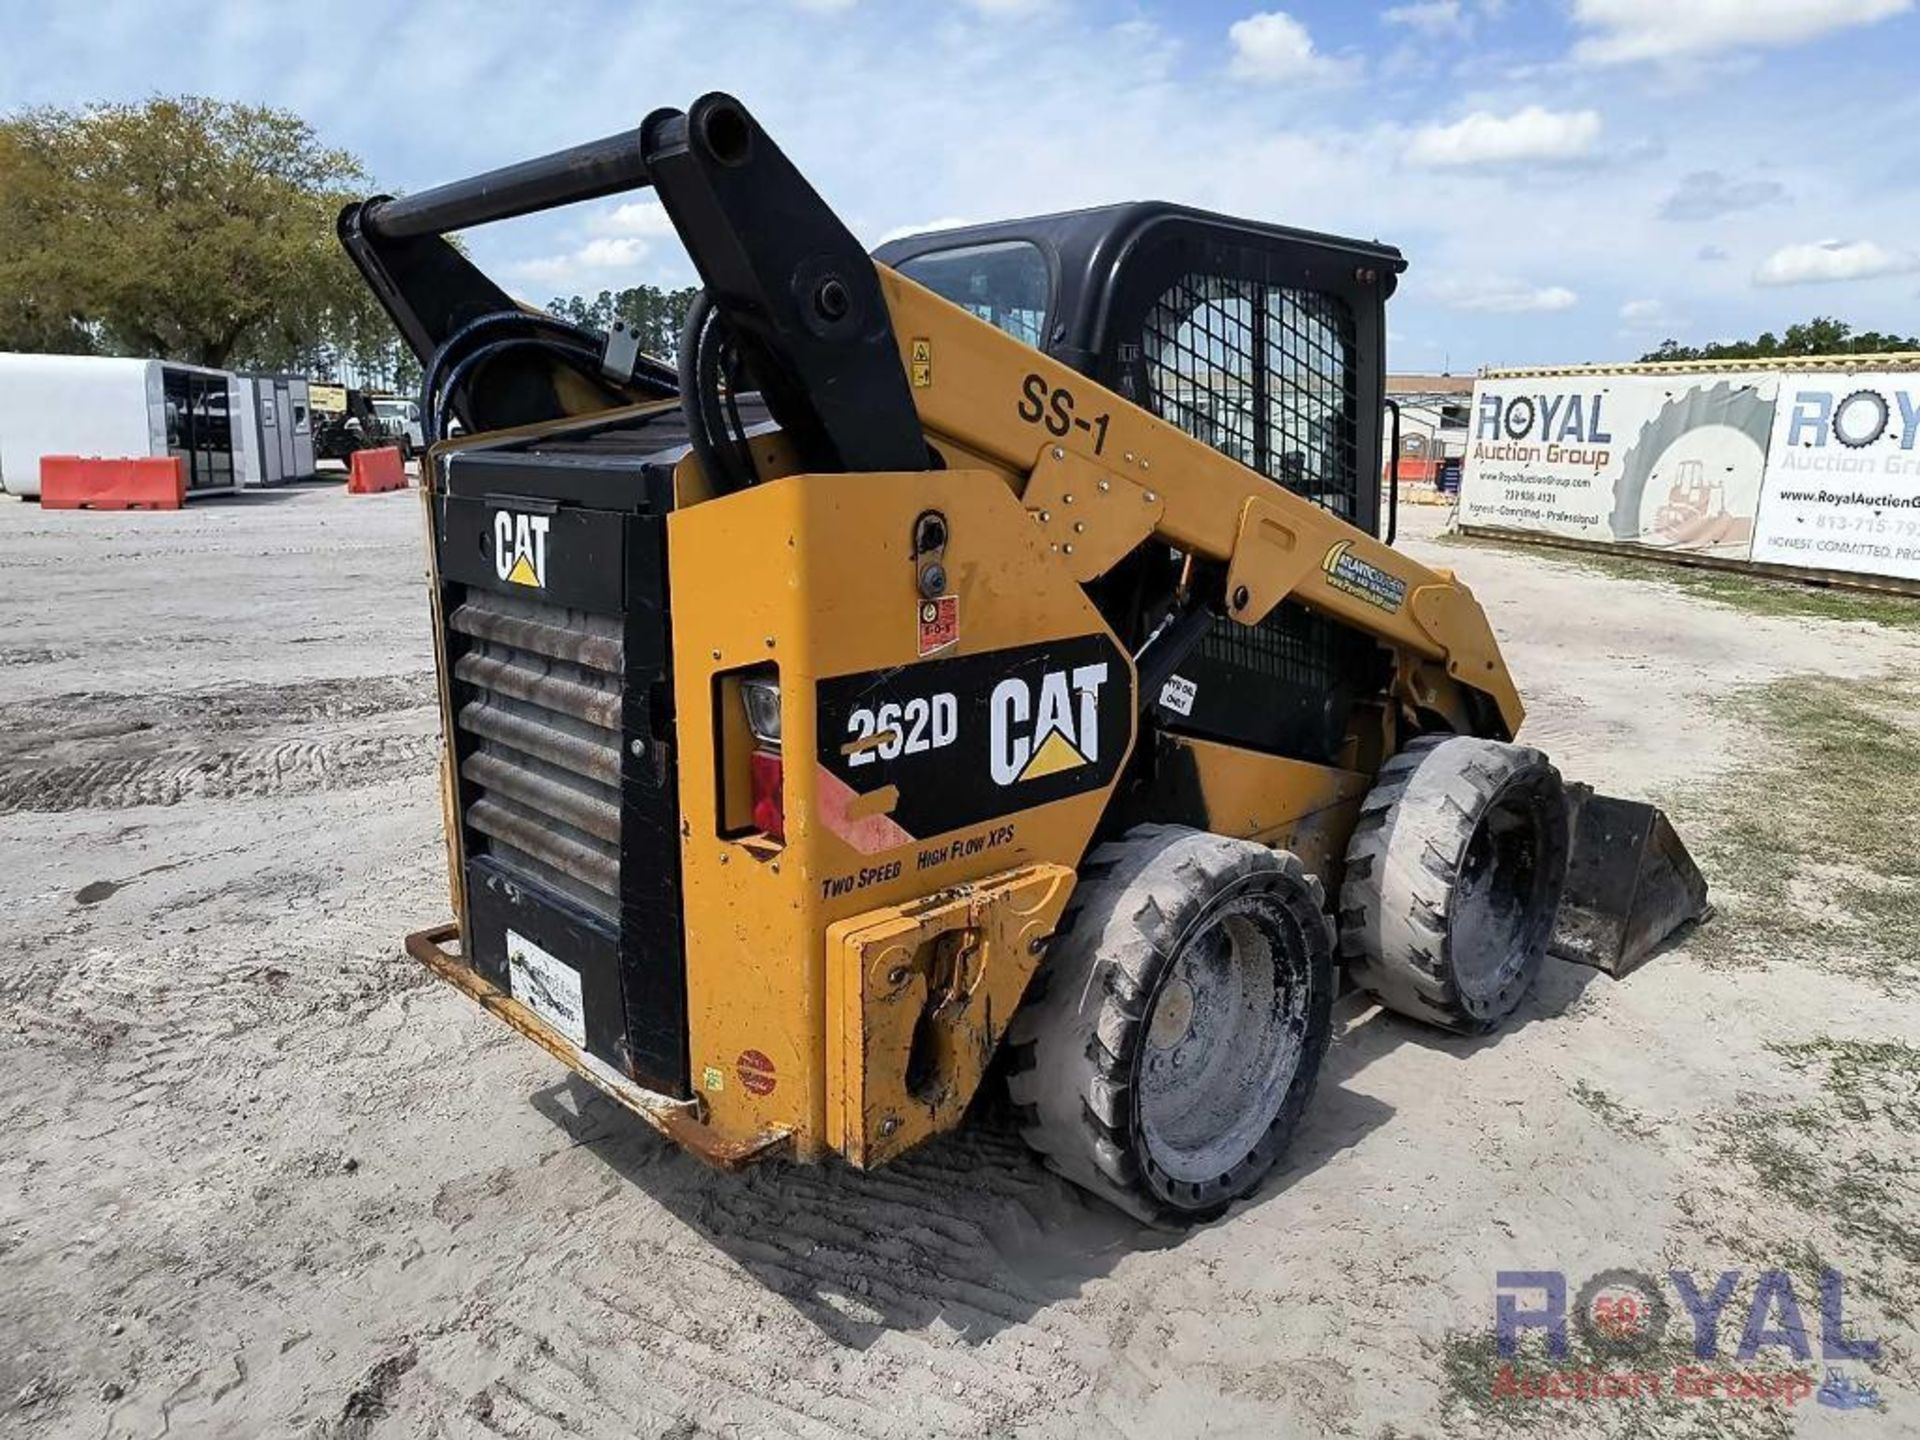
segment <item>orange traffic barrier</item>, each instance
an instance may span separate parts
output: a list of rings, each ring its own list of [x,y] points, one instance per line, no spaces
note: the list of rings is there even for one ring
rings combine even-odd
[[[1402,457],[1398,473],[1401,484],[1420,484],[1437,485],[1442,462],[1438,460],[1407,457]],[[1383,484],[1393,475],[1393,468],[1390,461],[1383,466],[1382,476]]]
[[[407,488],[408,484],[402,453],[397,447],[355,451],[350,456],[347,490],[348,494],[370,494]]]
[[[175,456],[116,459],[70,456],[42,456],[40,463],[42,509],[183,509],[187,488],[185,458]]]

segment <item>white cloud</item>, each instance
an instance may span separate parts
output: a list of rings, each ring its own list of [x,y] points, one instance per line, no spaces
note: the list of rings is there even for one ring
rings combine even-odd
[[[1229,39],[1234,52],[1229,71],[1238,78],[1260,81],[1332,80],[1344,76],[1352,67],[1319,52],[1305,26],[1284,11],[1256,13],[1229,26]]]
[[[531,258],[507,263],[500,268],[506,275],[529,285],[545,286],[557,290],[577,283],[576,269],[570,255],[554,255]]]
[[[1624,331],[1629,333],[1663,331],[1670,333],[1683,327],[1685,323],[1666,303],[1657,298],[1630,299],[1620,307],[1619,316]]]
[[[652,242],[663,238],[675,241],[676,233],[661,203],[650,197],[623,203],[590,214],[573,233],[578,241],[569,248],[540,256],[506,262],[501,268],[511,277],[528,285],[549,286],[557,290],[588,291],[602,287],[619,288],[657,278],[642,268],[655,251]],[[677,242],[667,248],[678,250]]]
[[[1517,82],[1508,65],[1555,60],[1573,44],[1555,21],[1572,4],[1509,5],[1496,26],[1484,0],[1462,0],[1461,13],[1488,46],[1458,71],[1421,74],[1402,94],[1461,96],[1396,126],[1369,86],[1227,83],[1227,24],[1258,11],[1289,11],[1339,61],[1358,35],[1459,58],[1411,28],[1377,24],[1390,0],[1351,8],[1346,29],[1296,0],[1239,0],[1196,39],[1185,6],[1057,0],[1042,20],[986,20],[968,0],[918,6],[869,0],[828,19],[781,0],[628,6],[610,27],[601,6],[495,6],[475,25],[470,0],[418,0],[398,11],[364,0],[293,9],[267,23],[250,6],[216,6],[188,30],[154,6],[110,0],[111,26],[65,6],[21,7],[0,48],[0,107],[146,97],[161,72],[170,88],[292,108],[368,163],[374,190],[413,191],[632,127],[652,105],[685,103],[717,85],[739,95],[853,232],[864,239],[945,217],[997,218],[1148,197],[1404,246],[1412,266],[1388,313],[1409,348],[1436,341],[1458,370],[1486,362],[1550,364],[1620,350],[1618,306],[1629,297],[1665,294],[1714,331],[1748,335],[1778,324],[1779,291],[1752,285],[1753,268],[1779,243],[1831,234],[1918,249],[1911,192],[1886,182],[1888,137],[1920,132],[1920,92],[1901,68],[1904,21],[1842,33],[1831,48],[1858,41],[1857,65],[1774,65],[1716,72],[1716,83],[1636,105],[1562,69]],[[617,211],[644,191],[466,232],[474,262],[531,301],[639,283],[681,286],[697,280],[678,242]],[[1413,168],[1404,155],[1417,126],[1482,110],[1506,118],[1527,104],[1604,115],[1591,153],[1610,161],[1516,185],[1522,167]],[[1656,217],[1682,175],[1710,170],[1783,182],[1803,216],[1845,216],[1751,235],[1738,221],[1786,214],[1783,204],[1681,229]],[[586,244],[611,237],[647,241],[639,261],[588,274]],[[1445,276],[1524,276],[1525,286],[1450,285],[1443,293],[1480,309],[1443,309],[1427,283]],[[1578,292],[1573,308],[1544,314],[1514,308],[1558,288]],[[1662,150],[1641,164],[1622,160],[1633,142],[1655,137]],[[1710,240],[1733,252],[1718,265],[1692,258]],[[1806,115],[1820,116],[1818,146],[1807,147]],[[1126,103],[1102,104],[1121,76]]]
[[[1460,0],[1417,0],[1413,3],[1390,7],[1381,16],[1386,23],[1402,25],[1436,38],[1465,32],[1468,27],[1467,17],[1463,14]]]
[[[645,238],[656,238],[675,234],[674,226],[658,200],[645,199],[621,204],[611,211],[595,216],[588,221],[588,228],[596,234]]]
[[[1733,51],[1791,46],[1834,30],[1874,23],[1912,10],[1913,0],[1574,0],[1574,22],[1592,32],[1575,44],[1574,59],[1598,65],[1704,57]]]
[[[590,240],[576,252],[578,262],[585,268],[609,268],[637,264],[645,255],[648,248],[644,240],[632,237],[603,237]]]
[[[605,235],[592,238],[570,251],[506,263],[502,268],[512,277],[533,284],[584,291],[600,287],[623,288],[648,278],[639,269],[649,250],[647,241],[638,237]]]
[[[1515,314],[1564,311],[1573,307],[1579,299],[1575,291],[1560,285],[1538,286],[1512,278],[1491,276],[1453,276],[1442,278],[1429,288],[1429,293],[1438,304],[1450,309],[1500,314]]]
[[[1509,164],[1532,161],[1563,162],[1591,152],[1601,130],[1601,118],[1595,110],[1556,112],[1533,104],[1505,117],[1479,110],[1452,124],[1426,126],[1415,132],[1406,148],[1406,159],[1417,166],[1448,167]]]
[[[1849,281],[1909,273],[1920,270],[1920,254],[1912,251],[1892,251],[1872,241],[1826,241],[1789,245],[1776,250],[1762,262],[1752,278],[1757,285],[1772,286]]]

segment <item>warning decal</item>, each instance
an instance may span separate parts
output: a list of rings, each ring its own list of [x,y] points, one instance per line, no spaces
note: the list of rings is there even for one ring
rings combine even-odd
[[[582,985],[579,972],[520,934],[508,928],[506,935],[510,993],[514,998],[578,1048],[587,1047]]]
[[[1158,698],[1159,705],[1184,717],[1191,716],[1197,693],[1197,685],[1191,680],[1175,674],[1165,682]]]
[[[958,639],[958,597],[953,595],[920,601],[918,613],[918,653],[923,657],[953,645]]]
[[[770,1095],[775,1089],[777,1084],[777,1072],[773,1061],[764,1053],[755,1049],[747,1049],[741,1053],[736,1062],[736,1070],[742,1086],[750,1094],[756,1096]]]

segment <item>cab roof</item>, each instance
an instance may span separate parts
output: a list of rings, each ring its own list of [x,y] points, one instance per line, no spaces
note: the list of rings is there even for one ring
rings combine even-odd
[[[1381,299],[1388,297],[1407,262],[1399,249],[1386,244],[1235,217],[1163,201],[1135,201],[916,234],[889,241],[872,252],[877,260],[896,269],[920,256],[983,245],[1022,241],[1037,247],[1048,263],[1053,291],[1046,348],[1054,354],[1091,356],[1100,352],[1105,339],[1115,282],[1131,256],[1147,245],[1167,240],[1218,244],[1286,254],[1308,274],[1321,267],[1346,279],[1356,267],[1379,271]]]

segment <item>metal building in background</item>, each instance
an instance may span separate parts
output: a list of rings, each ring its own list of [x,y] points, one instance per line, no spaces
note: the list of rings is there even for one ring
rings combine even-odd
[[[242,404],[239,378],[227,372],[157,360],[110,357],[0,353],[0,487],[12,494],[36,498],[40,491],[40,460],[48,455],[117,459],[175,456],[184,461],[189,495],[236,490],[241,482],[235,416]]]
[[[257,373],[239,375],[237,383],[242,402],[237,407],[236,447],[240,463],[240,484],[249,487],[269,486],[313,477],[316,467],[309,383],[306,377],[289,374]]]

